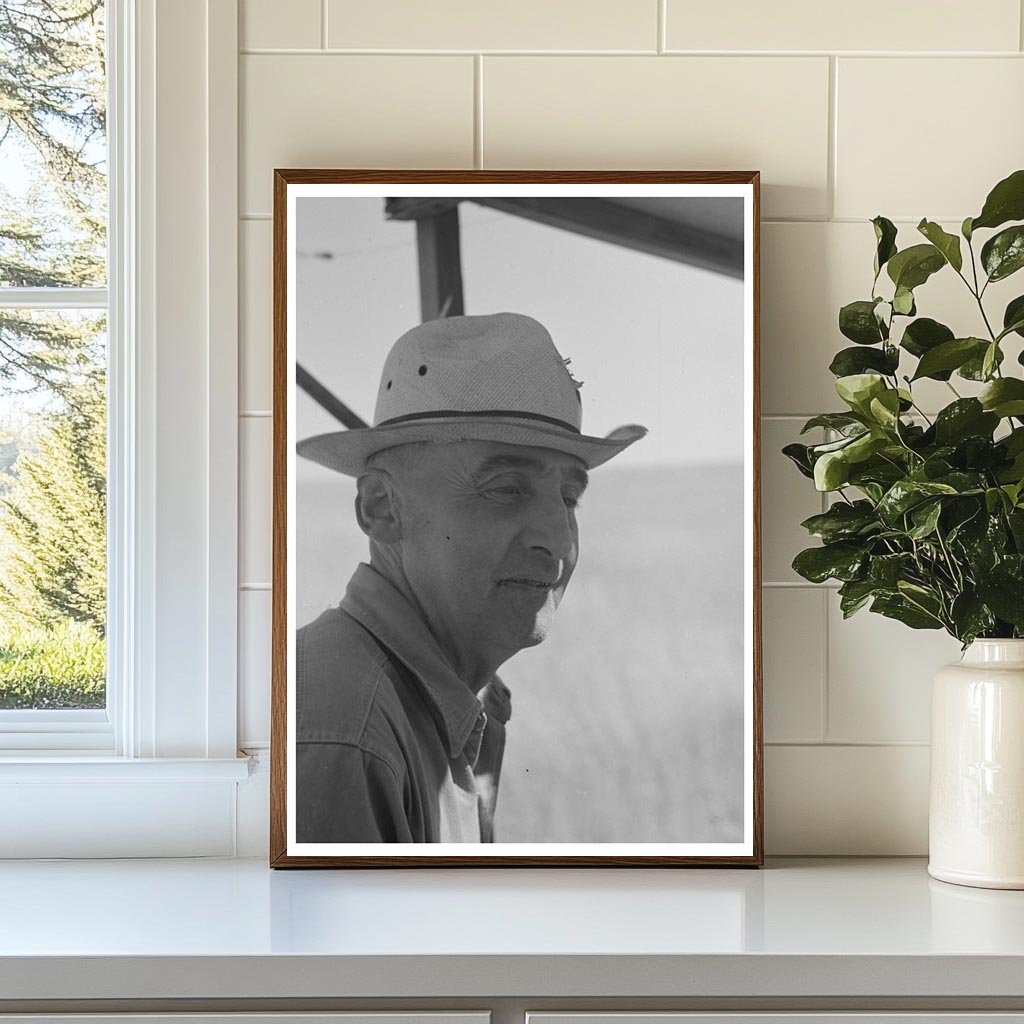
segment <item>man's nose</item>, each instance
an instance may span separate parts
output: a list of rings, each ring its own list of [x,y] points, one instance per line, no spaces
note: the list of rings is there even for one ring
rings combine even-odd
[[[561,494],[551,497],[538,497],[533,506],[523,540],[528,548],[543,550],[551,557],[560,561],[568,559],[574,554],[576,543],[576,533],[574,528],[571,510],[567,507]]]

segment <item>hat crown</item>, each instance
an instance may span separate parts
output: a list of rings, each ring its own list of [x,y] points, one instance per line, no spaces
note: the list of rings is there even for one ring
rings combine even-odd
[[[577,383],[573,380],[548,331],[532,317],[508,312],[486,315],[452,317],[425,322],[400,336],[385,361],[375,411],[374,426],[412,419],[483,413],[558,421],[576,432],[581,429],[581,407]]]

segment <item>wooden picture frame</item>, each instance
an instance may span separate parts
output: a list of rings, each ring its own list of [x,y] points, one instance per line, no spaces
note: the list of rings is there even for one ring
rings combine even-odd
[[[276,169],[274,207],[273,587],[270,865],[276,867],[763,865],[763,833],[759,372],[759,172],[604,172]],[[365,429],[384,356],[403,328],[444,317],[495,313],[522,290],[569,328],[551,336],[583,379],[584,413],[609,394],[664,426],[628,476],[596,502],[605,546],[624,567],[588,577],[578,603],[596,605],[576,619],[578,664],[557,650],[528,677],[526,712],[511,721],[500,780],[511,820],[504,839],[499,801],[496,841],[459,843],[380,829],[364,836],[334,804],[357,783],[318,767],[316,800],[340,825],[296,828],[297,786],[305,808],[314,783],[300,782],[296,764],[296,635],[300,592],[343,596],[347,569],[322,565],[336,556],[335,523],[350,517],[355,483],[321,501],[319,478],[298,486],[312,471],[296,455],[298,410],[319,429]],[[349,732],[303,734],[302,752],[376,760],[377,754],[356,748]],[[411,768],[385,760],[398,804],[408,812]],[[400,242],[384,244],[366,212],[372,200]],[[326,661],[327,686],[346,686],[345,658]],[[581,564],[589,555],[584,507],[580,512]],[[474,305],[486,292],[499,309]],[[637,540],[624,539],[624,522],[635,528]],[[345,351],[359,362],[337,368]],[[412,296],[418,262],[419,308]],[[402,272],[381,269],[402,258]],[[589,423],[604,432],[616,424]]]

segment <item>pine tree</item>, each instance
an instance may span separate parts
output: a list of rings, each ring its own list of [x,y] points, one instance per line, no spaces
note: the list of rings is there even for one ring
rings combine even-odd
[[[91,625],[101,636],[105,630],[106,481],[105,474],[106,425],[105,380],[98,372],[84,384],[77,387],[67,408],[47,417],[31,452],[22,451],[14,467],[13,480],[0,499],[0,561],[4,569],[0,582],[0,605],[7,620],[25,625],[51,627],[69,618]]]
[[[0,287],[92,286],[105,284],[105,232],[106,210],[105,137],[106,120],[103,0],[4,0],[0,5],[0,145],[10,161],[27,168],[38,181],[21,197],[0,183]],[[60,395],[73,385],[67,371],[89,364],[95,356],[80,333],[66,331],[60,319],[14,310],[0,310],[0,383],[21,390],[48,390]]]

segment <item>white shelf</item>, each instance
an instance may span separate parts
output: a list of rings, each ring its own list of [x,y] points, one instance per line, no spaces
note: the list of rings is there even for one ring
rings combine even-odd
[[[339,999],[721,998],[1024,999],[1024,893],[966,889],[931,880],[920,859],[798,859],[771,860],[766,870],[678,869],[270,871],[261,860],[200,860],[13,862],[0,864],[0,1010],[4,1001],[210,999],[334,998]]]

